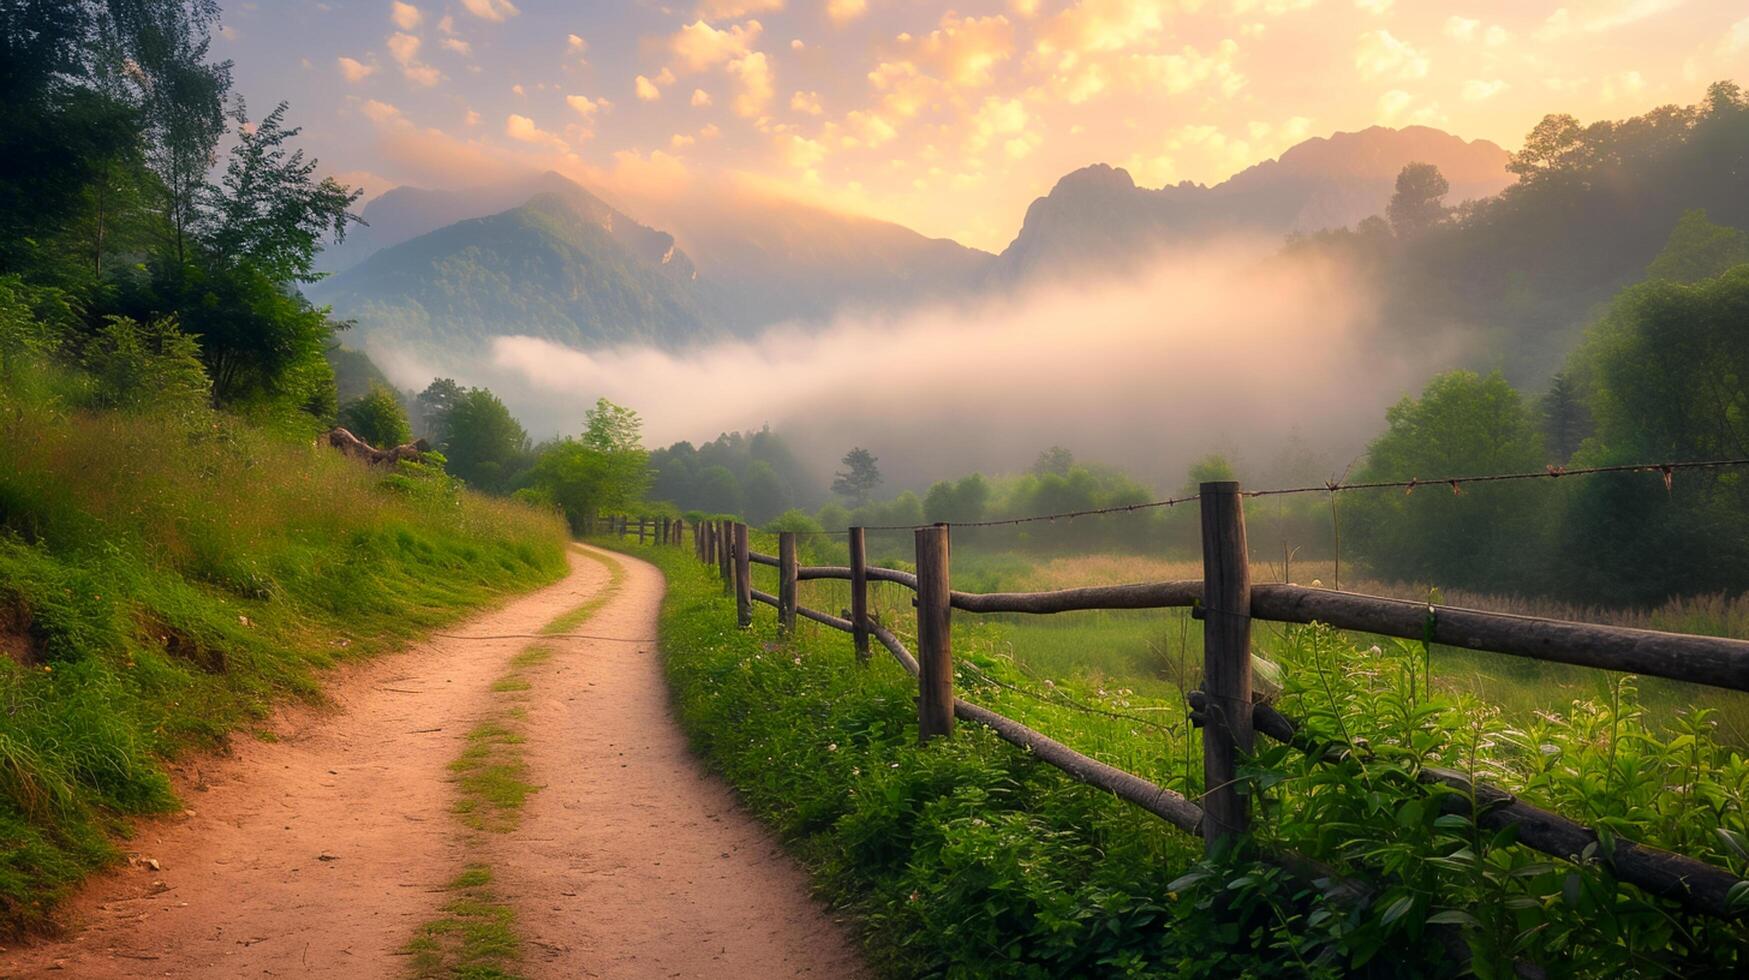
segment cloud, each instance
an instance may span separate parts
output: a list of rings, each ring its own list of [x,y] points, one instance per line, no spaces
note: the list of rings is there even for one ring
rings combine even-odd
[[[1448,37],[1457,41],[1466,42],[1473,40],[1476,36],[1481,24],[1479,20],[1453,15],[1446,19],[1443,26],[1443,33]]]
[[[720,20],[737,18],[750,14],[763,13],[781,10],[784,6],[784,0],[701,0],[695,14],[698,18],[706,20]]]
[[[1610,75],[1604,79],[1601,89],[1601,97],[1607,103],[1637,96],[1646,89],[1646,82],[1641,72],[1636,70],[1629,70]]]
[[[661,92],[655,83],[645,76],[640,74],[635,77],[634,82],[635,91],[637,98],[643,101],[658,101],[661,97]]]
[[[449,37],[441,40],[441,47],[465,57],[471,56],[472,52],[470,43],[459,38]]]
[[[409,31],[415,29],[420,23],[422,19],[422,13],[415,5],[394,0],[391,4],[391,21],[403,31]]]
[[[736,113],[745,117],[755,117],[762,113],[774,94],[774,74],[763,52],[754,52],[729,64],[728,72],[735,83],[735,96],[733,106]]]
[[[1381,78],[1416,79],[1427,76],[1431,60],[1423,53],[1409,44],[1396,38],[1387,30],[1380,29],[1362,33],[1354,62],[1364,81]]]
[[[943,16],[936,30],[913,42],[912,60],[929,68],[933,74],[959,86],[982,86],[992,82],[991,69],[1013,55],[1014,48],[1012,23],[1004,16],[961,17],[950,11]]]
[[[1286,13],[1309,9],[1317,5],[1320,0],[1234,0],[1232,9],[1235,14],[1243,14],[1256,10],[1272,16],[1279,16]],[[1356,7],[1367,7],[1378,0],[1356,0]],[[1385,7],[1390,5],[1387,1]]]
[[[793,134],[778,137],[778,145],[785,162],[793,168],[805,171],[810,170],[826,158],[827,150],[822,143]]]
[[[372,99],[361,103],[358,110],[375,124],[384,125],[400,121],[404,118],[400,110],[392,104]]]
[[[1727,56],[1738,54],[1749,50],[1749,17],[1734,23],[1718,46],[1719,54]]]
[[[606,100],[592,100],[582,95],[568,95],[565,100],[567,105],[585,120],[593,121],[601,109],[607,105]]]
[[[372,75],[376,70],[375,66],[365,64],[345,55],[336,59],[342,75],[348,82],[357,83]]]
[[[725,29],[718,29],[700,19],[688,25],[669,38],[668,46],[676,58],[676,66],[684,71],[697,72],[749,55],[763,28],[756,19]]]
[[[588,49],[588,43],[582,36],[572,33],[567,36],[567,52],[574,56],[582,56]]]
[[[1177,4],[1163,0],[1079,0],[1050,19],[1037,44],[1041,53],[1079,53],[1120,50],[1137,44],[1162,31],[1170,14],[1176,12]]]
[[[476,17],[493,22],[502,22],[519,14],[518,8],[509,0],[461,0],[462,6]]]
[[[447,13],[438,20],[438,28],[442,33],[449,34],[455,34],[455,30],[454,17]]]
[[[690,135],[676,133],[671,136],[669,142],[672,149],[679,150],[692,145],[696,142],[696,138]]]
[[[1245,76],[1236,70],[1235,64],[1239,50],[1237,42],[1227,39],[1206,55],[1189,45],[1174,54],[1132,56],[1127,65],[1136,73],[1131,83],[1144,90],[1164,90],[1166,94],[1180,94],[1212,80],[1218,81],[1223,95],[1234,96],[1246,83]]]
[[[1391,9],[1394,4],[1394,0],[1354,0],[1354,7],[1376,14],[1382,14]]]
[[[823,109],[819,93],[814,91],[796,91],[792,96],[790,102],[790,108],[794,111],[816,116],[823,114]]]
[[[712,98],[710,94],[701,88],[695,88],[690,99],[690,105],[694,107],[709,107],[712,103]]]
[[[1029,120],[1029,114],[1020,99],[992,96],[985,99],[968,124],[972,134],[967,139],[967,146],[975,152],[981,150],[997,137],[1024,132]]]
[[[1476,102],[1485,101],[1505,91],[1509,86],[1505,81],[1498,79],[1489,80],[1473,79],[1465,82],[1462,88],[1462,97],[1465,101]]]
[[[1681,6],[1687,0],[1570,0],[1567,4],[1559,8],[1545,20],[1537,35],[1540,39],[1551,40],[1562,38],[1578,32],[1599,33],[1630,25]]]
[[[555,134],[541,129],[531,118],[518,114],[510,114],[507,118],[505,132],[507,136],[520,142],[543,145],[563,151],[570,151],[567,143]]]
[[[1417,106],[1414,96],[1402,89],[1393,89],[1381,95],[1377,103],[1378,120],[1383,124],[1391,126],[1408,125],[1442,125],[1446,118],[1437,103],[1425,103]]]
[[[835,24],[843,24],[860,17],[867,12],[867,0],[827,0],[826,11],[828,16]]]
[[[416,36],[405,33],[395,33],[388,38],[386,44],[391,54],[401,65],[406,66],[416,63],[422,41]]]
[[[422,383],[440,368],[464,382],[503,391],[532,431],[574,422],[597,396],[632,405],[643,413],[652,445],[773,423],[805,460],[834,461],[846,445],[863,445],[911,471],[892,479],[919,482],[976,469],[993,474],[1023,469],[1045,444],[1064,443],[1088,458],[1140,464],[1142,476],[1175,487],[1194,458],[1225,446],[1245,446],[1264,461],[1284,440],[1283,416],[1316,420],[1321,450],[1346,460],[1376,431],[1383,411],[1402,391],[1419,384],[1446,349],[1408,357],[1378,354],[1371,295],[1346,269],[1263,261],[1241,251],[1210,249],[1206,255],[1163,255],[1146,277],[1120,283],[1036,288],[976,303],[925,308],[899,317],[842,316],[816,330],[782,325],[753,340],[726,341],[678,353],[634,345],[584,352],[532,337],[497,337],[486,356],[457,355],[452,363],[394,375],[399,384]],[[1064,363],[1096,363],[1107,369],[1065,377]],[[846,376],[894,379],[877,386],[844,386]],[[1200,349],[1203,331],[1216,331],[1233,342]],[[713,381],[725,377],[756,378],[770,383],[726,387]]]

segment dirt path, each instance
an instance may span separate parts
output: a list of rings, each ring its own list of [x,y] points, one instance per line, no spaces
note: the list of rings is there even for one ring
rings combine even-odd
[[[295,710],[276,720],[277,742],[239,738],[234,756],[198,763],[183,774],[189,814],[144,826],[133,847],[162,869],[128,868],[98,878],[72,905],[80,928],[66,939],[0,953],[0,977],[396,977],[408,970],[401,949],[446,900],[445,884],[468,862],[492,862],[504,897],[517,908],[530,977],[855,977],[862,971],[844,935],[808,896],[805,877],[690,754],[670,716],[654,645],[579,639],[546,642],[557,654],[532,674],[526,757],[539,786],[517,830],[470,849],[449,810],[456,796],[447,770],[472,726],[497,708],[489,687],[527,640],[438,640],[360,667],[333,684],[334,711]],[[567,579],[452,630],[467,635],[530,633],[600,592],[609,577],[601,562],[578,555]],[[615,637],[652,638],[663,582],[654,567],[619,555],[625,582],[579,632]]]

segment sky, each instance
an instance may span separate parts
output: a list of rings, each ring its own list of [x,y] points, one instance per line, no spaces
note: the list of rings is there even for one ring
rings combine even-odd
[[[1587,120],[1630,116],[1662,103],[1695,103],[1713,79],[1749,80],[1749,5],[1739,0],[1472,0],[968,0],[948,4],[915,0],[253,0],[228,0],[214,53],[236,61],[237,89],[257,116],[283,98],[323,169],[375,195],[394,186],[465,187],[532,169],[555,169],[607,193],[648,194],[691,183],[774,191],[999,252],[1016,234],[1027,206],[1070,170],[1098,161],[1125,167],[1142,186],[1219,181],[1312,135],[1419,123],[1514,148],[1545,113],[1564,110]]]

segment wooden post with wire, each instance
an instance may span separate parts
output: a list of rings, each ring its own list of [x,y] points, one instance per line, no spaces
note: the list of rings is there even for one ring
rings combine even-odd
[[[779,570],[780,574],[778,614],[780,629],[786,634],[793,633],[796,624],[797,586],[799,573],[796,534],[792,531],[784,531],[779,533]]]
[[[917,626],[919,674],[919,735],[921,741],[953,733],[955,720],[951,639],[950,541],[947,524],[915,530],[917,589]]]
[[[646,544],[646,526],[648,519],[640,515],[638,522],[638,542],[640,546]]]
[[[1238,763],[1253,747],[1253,714],[1250,652],[1251,588],[1243,505],[1238,482],[1205,482],[1199,487],[1204,575],[1203,593],[1205,721],[1203,727],[1205,790],[1202,828],[1206,850],[1212,854],[1248,831],[1248,796],[1236,782]]]
[[[733,530],[734,522],[726,518],[718,521],[718,530],[721,544],[718,557],[718,566],[724,594],[731,595],[734,591],[733,568],[734,557],[733,540]]]
[[[737,522],[734,526],[733,543],[735,591],[738,627],[749,628],[752,622],[751,573],[751,565],[749,547],[749,530],[746,524]]]
[[[868,627],[868,588],[865,531],[863,527],[853,527],[848,529],[848,543],[851,581],[851,612],[850,619],[853,626],[854,647],[859,664],[867,665],[870,659],[870,635]]]

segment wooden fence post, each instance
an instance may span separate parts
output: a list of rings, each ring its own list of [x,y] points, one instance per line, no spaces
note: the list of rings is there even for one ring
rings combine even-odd
[[[721,545],[718,557],[719,574],[722,581],[724,595],[734,594],[733,569],[733,523],[728,519],[722,519],[718,524]]]
[[[626,535],[627,521],[626,516],[622,514],[617,516],[617,536],[622,540]]]
[[[738,625],[742,628],[750,627],[752,620],[751,575],[751,565],[749,553],[749,530],[746,524],[737,522],[734,526],[733,551],[734,555],[735,589]]]
[[[784,531],[779,533],[779,570],[780,574],[778,615],[780,628],[784,634],[793,633],[796,625],[798,566],[796,534],[792,531]]]
[[[1248,797],[1236,783],[1236,769],[1241,756],[1250,754],[1253,745],[1252,684],[1250,656],[1251,588],[1243,505],[1238,482],[1201,483],[1200,500],[1204,579],[1204,691],[1207,697],[1207,717],[1203,727],[1205,785],[1203,831],[1206,848],[1211,854],[1225,842],[1248,831]]]
[[[866,665],[870,657],[870,639],[868,625],[868,606],[867,560],[864,527],[851,527],[848,532],[851,581],[851,618],[856,655],[859,663]]]
[[[646,540],[646,528],[647,518],[641,516],[638,521],[638,542],[640,546],[644,545]]]
[[[716,521],[707,520],[702,523],[705,535],[705,561],[707,565],[715,563],[719,544]]]
[[[944,524],[915,530],[917,589],[917,623],[919,674],[919,734],[922,741],[953,732],[955,722],[951,641],[950,546],[948,527]]]

